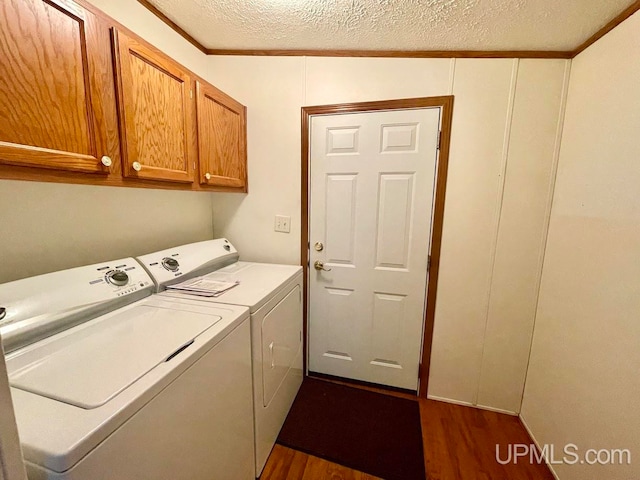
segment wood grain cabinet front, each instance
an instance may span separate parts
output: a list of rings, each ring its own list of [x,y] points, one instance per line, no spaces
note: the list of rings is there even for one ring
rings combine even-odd
[[[193,80],[188,71],[152,47],[114,28],[113,33],[116,57],[116,75],[122,146],[124,176],[149,180],[192,183],[194,179],[195,164],[197,157],[196,135],[194,131]]]
[[[209,84],[197,81],[197,115],[200,180],[201,185],[232,188],[241,191],[247,191],[247,159],[246,136],[246,108],[242,105],[227,95]]]
[[[105,175],[112,172],[112,164],[119,174],[120,159],[117,118],[111,61],[110,30],[93,14],[74,3],[63,0],[2,0],[0,11],[0,164],[34,167]]]

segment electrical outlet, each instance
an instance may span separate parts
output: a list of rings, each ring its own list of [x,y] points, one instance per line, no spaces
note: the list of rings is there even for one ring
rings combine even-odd
[[[275,218],[275,223],[274,230],[277,232],[290,233],[290,224],[291,218],[290,216],[276,215]]]

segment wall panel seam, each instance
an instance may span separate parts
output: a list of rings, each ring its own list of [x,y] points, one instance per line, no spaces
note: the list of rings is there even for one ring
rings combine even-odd
[[[453,96],[454,87],[455,75],[456,65],[456,61],[455,57],[450,59],[449,78],[449,90],[448,94]]]
[[[307,69],[308,57],[304,55],[303,60],[303,68],[302,75],[303,87],[302,91],[303,95],[302,101],[302,105],[305,106],[307,105],[307,98],[308,80]]]
[[[500,177],[497,187],[497,196],[496,209],[494,217],[495,231],[493,236],[490,254],[490,269],[487,281],[487,294],[486,298],[482,349],[473,404],[477,406],[483,370],[486,346],[486,338],[489,321],[489,313],[491,302],[493,278],[494,274],[497,251],[498,240],[501,223],[501,216],[504,199],[507,169],[514,109],[520,59],[514,59],[513,62],[509,95],[505,125],[500,172]]]
[[[548,199],[545,214],[545,222],[543,226],[540,245],[539,258],[536,281],[536,293],[533,323],[524,381],[520,401],[520,412],[522,408],[528,375],[536,324],[542,279],[544,268],[551,216],[555,194],[555,187],[561,150],[564,126],[572,64],[572,60],[567,60],[566,63],[563,81],[562,94],[559,111],[554,150],[554,154],[548,189]]]

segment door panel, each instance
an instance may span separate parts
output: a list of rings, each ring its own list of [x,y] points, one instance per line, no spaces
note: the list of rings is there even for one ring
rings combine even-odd
[[[55,0],[6,0],[0,10],[0,112],[0,163],[93,173],[108,173],[110,169],[101,163],[101,158],[108,155],[112,161],[119,161],[118,133],[108,29],[94,15],[78,6]]]
[[[358,147],[359,127],[338,127],[336,128],[327,128],[327,155],[358,155]]]
[[[326,257],[328,262],[352,265],[354,257],[355,228],[355,208],[357,181],[357,175],[347,174],[340,174],[336,175],[327,175],[326,196],[326,238],[327,248]]]
[[[356,310],[354,290],[341,288],[335,288],[325,287],[324,292],[324,317],[326,320],[324,327],[324,341],[328,348],[324,351],[323,356],[329,358],[334,358],[346,361],[352,361],[354,353],[354,334],[358,333],[353,330],[355,325],[349,319],[355,314]]]
[[[192,129],[194,118],[192,94],[192,81],[189,73],[176,63],[153,49],[119,31],[113,31],[118,54],[117,65],[119,92],[119,106],[125,151],[123,172],[126,177],[189,183],[193,181],[196,156],[195,135]]]
[[[374,297],[372,337],[372,344],[371,363],[384,367],[393,368],[402,368],[402,332],[406,325],[406,295],[389,294],[378,292],[374,292]]]
[[[413,210],[413,189],[414,173],[409,174],[381,174],[379,188],[378,222],[376,258],[376,268],[395,268],[406,269],[408,265],[411,218]]]
[[[185,160],[184,149],[184,139],[186,134],[184,120],[185,112],[182,102],[174,100],[182,98],[184,83],[181,79],[174,77],[168,72],[158,69],[156,65],[151,64],[145,59],[134,54],[130,56],[130,66],[133,77],[137,80],[131,84],[133,116],[140,121],[132,136],[139,153],[143,152],[140,158],[146,166],[165,168],[176,170],[184,169]],[[164,125],[174,125],[177,129],[174,134],[160,136],[155,132],[158,127]],[[170,153],[179,153],[174,158]]]
[[[415,390],[417,386],[424,314],[430,236],[440,117],[440,108],[427,108],[365,113],[316,116],[311,119],[310,218],[310,243],[323,243],[323,250],[310,249],[311,265],[318,261],[324,262],[324,270],[310,269],[309,334],[309,367],[311,371]]]
[[[200,175],[200,183],[204,185],[238,188],[246,189],[247,182],[246,123],[246,108],[242,105],[214,87],[205,83],[197,82],[197,99]]]
[[[383,153],[400,152],[415,152],[416,148],[417,130],[418,126],[417,122],[412,124],[408,124],[386,125],[382,127],[382,146],[381,150]]]

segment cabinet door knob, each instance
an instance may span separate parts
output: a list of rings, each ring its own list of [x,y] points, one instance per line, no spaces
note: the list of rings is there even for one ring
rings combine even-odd
[[[106,156],[102,156],[101,161],[102,165],[106,167],[110,167],[112,164],[112,159],[108,156],[104,155]]]
[[[207,172],[204,176],[206,180],[210,180],[212,177],[212,175],[211,174]]]
[[[142,165],[138,162],[137,161],[132,163],[132,168],[136,171],[138,172],[141,171],[142,167]]]

